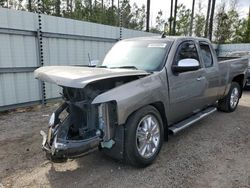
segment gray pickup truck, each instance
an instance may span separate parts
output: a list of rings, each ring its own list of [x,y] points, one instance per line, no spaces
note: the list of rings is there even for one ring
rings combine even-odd
[[[35,71],[35,77],[43,81],[53,83],[62,87],[62,97],[64,102],[50,117],[48,133],[40,132],[43,137],[42,146],[50,159],[55,160],[81,156],[93,150],[98,149],[116,159],[124,160],[133,165],[140,166],[146,166],[152,163],[160,152],[163,141],[167,139],[169,134],[175,134],[187,127],[217,110],[228,112],[232,112],[236,109],[246,81],[246,75],[248,64],[247,59],[241,58],[218,61],[214,50],[208,40],[203,38],[179,37],[161,37],[136,38],[120,41],[109,51],[102,63],[94,67],[53,66],[41,67]]]

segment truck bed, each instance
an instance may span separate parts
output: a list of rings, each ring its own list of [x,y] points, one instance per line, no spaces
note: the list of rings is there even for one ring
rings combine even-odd
[[[218,58],[218,62],[230,60],[240,59],[240,57],[229,57],[223,56],[219,56]]]
[[[219,93],[221,96],[222,97],[226,95],[230,87],[231,80],[236,76],[239,75],[244,75],[246,70],[247,70],[248,65],[247,61],[248,62],[247,58],[235,57],[218,57],[218,62],[220,74],[221,85],[221,89],[219,92]]]

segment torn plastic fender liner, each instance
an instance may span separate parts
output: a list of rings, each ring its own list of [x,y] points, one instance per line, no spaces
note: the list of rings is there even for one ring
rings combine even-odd
[[[49,124],[49,125],[53,127],[59,123],[60,123],[59,115],[68,107],[68,105],[65,101],[63,104],[58,107],[60,108],[56,108],[58,109],[52,113],[52,117],[53,115],[54,117],[50,119]]]

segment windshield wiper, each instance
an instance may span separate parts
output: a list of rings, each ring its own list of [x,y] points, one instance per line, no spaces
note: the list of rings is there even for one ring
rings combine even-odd
[[[120,68],[129,69],[133,69],[138,70],[138,68],[134,66],[121,66],[119,67],[109,67],[112,68]]]

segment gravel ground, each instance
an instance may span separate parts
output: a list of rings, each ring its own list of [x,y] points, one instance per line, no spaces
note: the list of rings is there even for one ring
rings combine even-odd
[[[205,119],[193,125],[176,136],[171,136],[168,141],[163,144],[162,150],[155,163],[148,167],[143,169],[139,169],[116,162],[97,151],[85,157],[73,160],[69,160],[65,163],[52,163],[45,158],[40,146],[41,142],[41,138],[39,134],[40,129],[46,129],[49,114],[56,108],[55,104],[45,108],[33,108],[26,112],[18,111],[0,115],[0,187],[91,187],[188,187],[250,187],[250,92],[246,91],[241,100],[238,109],[233,113],[229,114],[227,113],[217,112]]]

